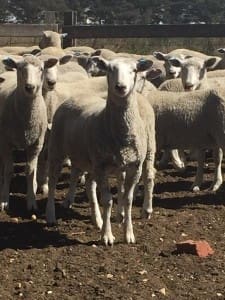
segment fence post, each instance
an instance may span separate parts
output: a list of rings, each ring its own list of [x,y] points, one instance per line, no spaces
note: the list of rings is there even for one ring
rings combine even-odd
[[[77,11],[68,11],[64,12],[64,26],[73,26],[77,24]],[[69,36],[68,36],[63,39],[63,48],[74,46],[76,46],[76,39],[72,38]]]

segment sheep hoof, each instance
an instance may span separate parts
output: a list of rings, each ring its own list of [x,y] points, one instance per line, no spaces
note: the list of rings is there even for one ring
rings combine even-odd
[[[112,234],[104,234],[101,239],[105,246],[113,246],[115,238]]]
[[[193,185],[191,189],[192,189],[193,192],[199,192],[200,191],[200,187],[196,185]]]
[[[141,218],[148,219],[148,221],[151,217],[152,211],[149,211],[151,212],[144,210],[146,209],[142,209],[141,212]]]
[[[174,167],[177,171],[182,172],[183,172],[187,169],[186,168],[184,164],[179,165],[175,165],[174,163]]]
[[[125,242],[128,244],[132,244],[136,243],[136,241],[133,233],[126,233],[125,238]]]
[[[1,211],[4,211],[8,209],[8,202],[1,202]]]

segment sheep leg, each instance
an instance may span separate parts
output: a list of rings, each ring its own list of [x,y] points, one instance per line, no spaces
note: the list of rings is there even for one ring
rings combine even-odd
[[[157,167],[160,169],[163,169],[167,167],[169,160],[170,162],[171,153],[169,149],[165,149],[162,155],[162,156],[161,160],[157,163]]]
[[[198,150],[196,151],[197,157],[197,161],[198,163],[196,175],[194,183],[192,185],[191,190],[195,192],[200,191],[200,187],[202,183],[203,179],[204,170],[205,152],[204,150]]]
[[[110,221],[112,206],[113,202],[112,195],[109,190],[108,183],[106,176],[102,175],[104,176],[97,176],[98,179],[97,182],[100,189],[102,202],[103,204],[103,224],[101,234],[101,238],[105,245],[113,245],[115,238],[112,233],[111,224],[111,219]]]
[[[183,170],[185,169],[185,165],[184,160],[185,155],[182,150],[181,154],[182,154],[181,156],[180,153],[178,149],[172,149],[171,151],[171,155],[172,161],[174,168],[179,170]],[[182,158],[180,157],[182,156]]]
[[[88,197],[91,208],[91,216],[93,224],[99,229],[102,229],[102,223],[103,223],[100,210],[96,192],[97,186],[97,184],[91,177],[89,173],[86,177],[86,181],[85,184],[86,188],[86,192]]]
[[[54,224],[56,223],[55,208],[55,204],[54,199],[56,186],[58,181],[58,177],[59,177],[62,165],[63,159],[62,160],[58,159],[53,160],[50,160],[49,165],[49,173],[48,171],[49,179],[49,190],[47,203],[46,208],[46,218],[47,222],[49,225]]]
[[[28,157],[26,169],[27,187],[27,208],[30,212],[32,209],[37,210],[36,196],[37,186],[37,177],[36,179],[37,170],[38,156],[35,150],[35,153],[32,151],[27,151],[27,157]]]
[[[48,156],[47,150],[48,152],[47,147],[44,146],[38,158],[37,176],[37,180],[38,186],[41,192],[45,195],[49,194],[48,193],[48,163],[47,154]]]
[[[68,192],[65,199],[63,203],[63,206],[66,208],[71,208],[74,201],[75,194],[77,183],[79,179],[79,176],[81,172],[76,168],[72,166],[70,177],[70,183]]]
[[[10,153],[7,157],[3,157],[3,160],[1,160],[5,162],[2,164],[1,171],[1,176],[3,171],[3,183],[1,193],[1,210],[3,211],[8,208],[9,204],[9,198],[10,188],[10,184],[13,173],[13,162],[11,152],[8,153]],[[1,178],[2,180],[2,175]]]
[[[121,224],[122,223],[124,222],[124,204],[123,200],[124,192],[124,186],[126,173],[124,172],[122,172],[119,177],[118,180],[118,194],[117,215],[117,222]]]
[[[150,219],[151,215],[153,211],[152,201],[154,184],[155,173],[154,162],[154,153],[153,156],[151,160],[146,160],[143,165],[142,176],[143,176],[144,188],[144,200],[142,208],[142,217],[149,219]]]
[[[221,148],[217,148],[213,150],[213,155],[215,166],[214,179],[213,183],[210,188],[213,191],[217,191],[221,185],[223,181],[222,172],[222,166],[223,154],[223,150]]]
[[[124,194],[124,209],[125,213],[124,222],[124,239],[126,243],[135,243],[135,239],[133,231],[132,218],[131,212],[135,186],[139,181],[141,174],[141,167],[139,166],[140,167],[129,168],[129,169],[126,173],[124,189],[125,189]]]

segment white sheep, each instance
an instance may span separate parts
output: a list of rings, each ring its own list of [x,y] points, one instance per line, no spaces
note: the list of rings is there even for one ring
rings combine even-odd
[[[203,53],[196,51],[195,51],[188,49],[176,49],[166,54],[159,52],[155,51],[153,54],[156,58],[165,62],[166,75],[167,79],[171,79],[178,78],[180,75],[180,71],[181,71],[180,67],[171,64],[170,58],[171,59],[172,58],[183,59],[189,57],[197,57],[206,60],[210,58],[209,56]],[[216,56],[214,56],[216,63],[210,67],[210,70],[213,70],[218,62],[219,62],[220,58]]]
[[[43,31],[43,34],[41,40],[40,38],[39,47],[42,49],[49,47],[53,47],[62,48],[61,43],[62,45],[62,38],[66,37],[67,35],[67,33],[62,33],[62,34],[52,31]]]
[[[98,96],[91,95],[87,93],[72,98],[61,105],[54,116],[49,148],[49,193],[46,211],[47,221],[50,223],[55,222],[54,193],[62,162],[66,155],[70,157],[72,164],[72,183],[81,171],[88,171],[93,183],[97,182],[100,190],[104,209],[103,216],[102,239],[106,245],[113,244],[114,240],[112,233],[110,220],[112,204],[112,196],[109,190],[107,179],[110,173],[119,174],[126,172],[122,204],[125,208],[125,241],[129,243],[135,242],[131,218],[131,209],[134,189],[141,175],[143,163],[143,174],[146,185],[145,200],[146,210],[152,208],[147,206],[151,203],[154,178],[154,169],[153,165],[155,152],[154,123],[154,114],[151,107],[144,98],[140,99],[140,95],[135,90],[137,73],[149,67],[150,61],[135,62],[125,59],[115,59],[108,61],[100,57],[95,59],[101,68],[107,70],[108,86],[108,96],[106,101]]]
[[[47,117],[46,108],[42,94],[43,74],[45,69],[50,67],[57,63],[57,59],[50,59],[44,63],[32,55],[21,58],[21,61],[17,62],[10,58],[4,60],[5,65],[17,69],[17,84],[12,90],[11,86],[6,90],[2,89],[0,93],[1,108],[0,119],[0,148],[1,170],[3,170],[3,184],[1,192],[1,207],[3,210],[8,207],[9,199],[9,191],[10,181],[13,171],[12,151],[16,148],[25,149],[27,153],[27,206],[28,210],[36,209],[37,205],[35,200],[36,186],[36,177],[37,159],[43,145],[45,132],[47,127]]]
[[[200,165],[203,165],[204,159],[204,149],[224,149],[222,137],[218,140],[218,136],[221,132],[224,120],[222,114],[224,113],[223,109],[224,101],[224,92],[221,88],[219,92],[214,90],[202,90],[185,93],[157,92],[149,93],[149,100],[153,107],[156,118],[156,131],[157,149],[198,149],[199,158],[198,159]],[[203,169],[199,168],[194,182],[193,187],[200,187],[203,175],[202,173]],[[219,170],[218,165],[220,161],[215,161],[216,165],[216,170]],[[214,182],[214,187],[219,182]],[[216,180],[220,177],[215,175]]]
[[[215,76],[208,79],[208,74],[213,73],[218,71],[207,72],[207,68],[208,69],[215,65],[216,61],[217,61],[215,57],[208,58],[203,60],[203,59],[195,57],[191,57],[182,60],[177,58],[170,58],[171,64],[181,68],[181,79],[175,79],[166,81],[160,86],[159,90],[166,90],[175,92],[180,91],[187,91],[208,88],[214,88],[219,89],[223,87],[224,81],[223,79]],[[222,170],[221,172],[223,153],[221,149],[214,149],[214,159],[216,167],[214,181],[211,188],[214,191],[218,190],[218,189],[222,183]],[[200,153],[197,153],[198,159],[197,178],[203,177],[204,157],[202,150]],[[177,167],[183,164],[180,160],[176,150],[173,150],[171,153],[174,161],[177,165]],[[166,152],[165,150],[161,164],[165,164],[165,163],[169,157],[167,150]],[[193,191],[199,191],[199,185],[193,184]],[[195,180],[195,182],[202,182],[202,178],[198,180]]]

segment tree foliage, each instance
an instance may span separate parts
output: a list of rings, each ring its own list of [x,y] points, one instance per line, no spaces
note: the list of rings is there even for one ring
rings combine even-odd
[[[11,15],[16,17],[17,22],[32,23],[39,23],[42,18],[42,11],[51,10],[61,13],[67,10],[76,10],[79,23],[85,23],[88,17],[92,22],[110,24],[155,24],[162,23],[166,24],[189,23],[223,23],[225,16],[225,0],[160,0],[46,0],[0,0],[0,22],[6,22]]]

